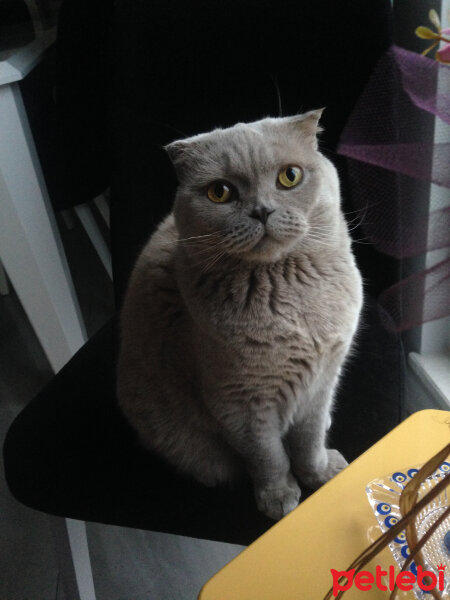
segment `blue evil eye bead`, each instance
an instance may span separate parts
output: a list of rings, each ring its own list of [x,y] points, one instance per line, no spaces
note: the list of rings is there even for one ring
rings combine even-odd
[[[407,477],[404,473],[400,472],[397,472],[392,475],[392,478],[395,483],[402,484],[407,481]]]
[[[444,473],[448,473],[450,470],[450,464],[449,462],[445,462],[440,466],[440,470]]]
[[[392,515],[389,515],[384,521],[385,525],[389,528],[393,527],[398,521],[398,518]]]
[[[450,530],[445,534],[444,539],[444,545],[449,555],[450,553]]]
[[[394,541],[399,544],[403,544],[406,543],[406,536],[405,532],[401,532],[395,539],[394,537]]]
[[[408,545],[403,545],[401,551],[401,555],[406,559],[409,557],[410,553],[410,551]]]
[[[418,469],[414,468],[408,470],[407,475],[411,478],[412,478],[418,473]]]
[[[409,567],[409,569],[417,578],[417,567],[415,562],[413,561],[412,561]]]
[[[382,515],[386,515],[390,513],[391,511],[391,505],[387,503],[379,503],[377,506],[377,512]]]

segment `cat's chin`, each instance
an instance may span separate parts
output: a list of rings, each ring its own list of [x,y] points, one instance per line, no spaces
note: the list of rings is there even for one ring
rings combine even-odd
[[[277,240],[269,235],[264,235],[252,248],[241,254],[240,258],[248,262],[270,263],[278,261],[288,254],[290,249],[294,244],[294,240],[290,239],[289,242]]]

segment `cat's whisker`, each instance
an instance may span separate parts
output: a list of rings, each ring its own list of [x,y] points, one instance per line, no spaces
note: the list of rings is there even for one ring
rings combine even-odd
[[[372,242],[368,241],[362,241],[366,238],[362,238],[358,240],[351,240],[352,245],[354,243],[356,243],[362,245],[373,245]]]
[[[355,225],[348,229],[349,233],[356,229],[360,226],[361,226],[363,222],[362,220]],[[374,223],[373,222],[369,222],[365,221],[364,224],[365,225],[374,225]]]
[[[174,243],[179,244],[181,245],[179,246],[194,246],[203,244],[207,243],[206,244],[219,237],[220,236],[214,236],[216,235],[206,238],[195,239],[189,240],[178,240]]]
[[[214,232],[197,236],[193,236],[186,238],[179,238],[171,242],[167,242],[171,245],[177,245],[192,246],[204,244],[208,243],[216,238],[222,238],[221,234],[224,233],[224,230],[221,230]]]
[[[316,240],[311,240],[311,243],[315,245],[316,246],[320,246],[324,248],[331,248],[334,247],[330,244],[321,242],[322,241]]]
[[[176,240],[175,244],[186,246],[190,246],[201,245],[207,244],[217,239],[221,239],[221,235],[217,233],[212,234],[208,234],[203,236],[195,236],[195,237]]]
[[[226,246],[224,250],[224,244],[230,241],[226,239],[222,239],[221,241],[213,245],[208,245],[207,247],[203,248],[196,252],[189,251],[190,256],[194,259],[199,259],[194,261],[191,263],[198,268],[202,266],[202,265],[206,265],[206,269],[203,270],[208,270],[209,266],[207,265],[212,265],[220,258],[226,254]]]
[[[363,220],[353,220],[349,222],[348,221],[347,226],[348,230],[350,231],[355,228],[356,228],[361,225],[362,221]]]
[[[385,200],[379,200],[379,201],[368,203],[364,206],[350,211],[346,211],[342,213],[346,216],[356,213],[361,212],[367,212],[369,209],[384,203],[387,201]]]
[[[318,233],[322,232],[327,233],[331,232],[336,228],[332,227],[324,227],[312,226],[314,227],[309,227],[308,231],[314,232],[318,232]]]
[[[308,235],[307,237],[306,235],[306,239],[324,243],[328,244],[328,240],[331,239],[325,236]]]
[[[354,222],[365,218],[367,211],[365,210],[361,213],[363,214],[357,214],[353,217],[351,219],[347,220],[347,223],[348,225],[354,223]]]
[[[217,252],[215,256],[209,261],[203,269],[202,272],[204,273],[208,271],[218,262],[219,262],[222,257],[225,256],[225,251],[220,250],[222,251]]]
[[[312,241],[316,244],[323,245],[321,246],[328,247],[332,247],[333,244],[332,244],[328,242],[324,239],[322,238],[309,235],[308,234],[308,239]]]
[[[348,228],[348,231],[349,233],[357,229],[362,225],[362,221],[361,221],[351,226],[353,227]],[[373,223],[371,223],[365,222],[365,225],[369,225]]]
[[[332,233],[335,228],[334,227],[326,228],[328,229],[316,227],[311,227],[308,229],[308,233],[311,232],[315,234],[319,234],[323,233],[324,234],[328,234]]]
[[[190,254],[193,256],[198,256],[207,254],[216,249],[228,241],[225,239],[223,239],[218,242],[214,244],[209,244],[205,247],[201,248],[194,252],[190,249]]]
[[[372,208],[381,204],[385,203],[385,200],[381,200],[376,202],[371,203],[359,208],[350,211],[346,211],[342,214],[346,217],[353,214],[363,213],[367,213],[368,210]]]
[[[189,253],[196,254],[200,254],[208,252],[212,249],[221,244],[221,241],[213,243],[211,239],[207,243],[187,244],[180,245],[179,247],[186,249]]]
[[[366,212],[368,208],[368,205],[364,206],[366,207],[359,208],[351,211],[343,212],[343,215],[346,217],[352,214],[363,212]]]
[[[369,223],[365,220],[369,206],[370,205],[366,205],[363,209],[359,209],[358,213],[362,211],[363,214],[361,216],[358,214],[347,222],[348,230],[350,232],[362,225],[363,221],[367,225],[368,225],[373,223]],[[356,220],[356,224],[354,224],[355,222]]]
[[[349,232],[354,231],[352,230],[356,229],[361,226],[364,220],[364,216],[360,219],[353,219],[352,221],[348,222],[347,223],[347,228]]]
[[[208,237],[215,236],[224,232],[224,230],[218,230],[218,231],[206,234],[196,236],[192,236],[185,238],[181,238],[177,239],[178,242],[182,242],[191,240],[195,240]]]

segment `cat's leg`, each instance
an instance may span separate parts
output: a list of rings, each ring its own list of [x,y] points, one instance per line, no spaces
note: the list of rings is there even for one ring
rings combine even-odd
[[[334,387],[334,383],[317,392],[310,398],[306,409],[299,410],[294,421],[288,432],[287,439],[292,469],[296,476],[307,486],[314,489],[318,488],[347,466],[347,462],[338,450],[326,448],[326,433],[331,423],[330,412]]]
[[[174,457],[176,465],[181,467],[184,472],[188,473],[205,486],[209,487],[234,485],[245,477],[245,468],[239,455],[215,436],[204,431],[193,428],[184,430],[181,436],[185,438],[184,445],[185,450],[180,454]]]
[[[184,473],[188,474],[200,483],[208,487],[215,487],[221,485],[232,485],[240,481],[246,473],[239,456],[213,436],[208,434],[193,427],[191,428],[184,423],[177,425],[176,444],[174,440],[169,444],[159,441],[159,446],[155,433],[146,431],[140,434],[140,443],[149,450],[155,450],[166,458],[171,464]]]
[[[161,455],[177,469],[191,476],[199,482],[208,487],[235,484],[245,475],[245,470],[241,457],[229,445],[224,442],[213,428],[209,430],[205,421],[201,427],[201,416],[189,402],[189,397],[182,389],[167,385],[164,394],[158,393],[156,381],[150,397],[151,402],[146,402],[144,398],[140,403],[134,402],[132,406],[128,407],[122,403],[122,408],[125,414],[138,433],[140,445]],[[185,410],[189,405],[191,410]]]
[[[243,458],[248,472],[253,482],[256,501],[258,509],[274,520],[279,520],[297,506],[301,495],[301,491],[297,482],[290,470],[290,463],[282,440],[281,433],[275,424],[279,422],[275,409],[273,413],[266,411],[263,419],[259,416],[255,415],[245,423],[223,423],[227,439],[232,446]]]

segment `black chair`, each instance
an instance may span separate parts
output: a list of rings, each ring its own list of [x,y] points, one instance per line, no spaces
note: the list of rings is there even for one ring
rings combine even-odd
[[[346,162],[335,153],[339,135],[380,54],[390,45],[390,0],[350,0],[314,2],[287,0],[194,0],[118,1],[67,0],[63,5],[60,21],[60,75],[80,50],[75,39],[71,47],[63,37],[75,20],[85,28],[81,55],[90,57],[81,69],[60,78],[61,114],[80,130],[84,141],[95,138],[73,167],[75,187],[97,186],[96,155],[101,173],[105,173],[105,156],[111,188],[111,229],[115,287],[118,307],[136,254],[162,217],[170,211],[176,183],[174,173],[162,146],[175,138],[270,115],[289,114],[324,106],[322,149],[337,165],[343,182],[344,210],[352,211],[352,190],[346,178]],[[249,482],[236,489],[208,489],[174,471],[165,461],[142,449],[115,404],[115,364],[118,344],[117,323],[114,319],[89,341],[22,412],[10,428],[4,448],[7,482],[14,496],[25,505],[58,516],[244,544],[248,544],[273,524],[257,511]],[[340,384],[330,442],[351,461],[399,423],[401,417],[403,357],[400,339],[381,326],[376,294],[397,280],[397,263],[366,244],[354,248],[366,283],[365,309],[355,349]],[[95,96],[84,98],[82,110],[64,86],[83,89],[83,80],[101,69],[103,74]],[[89,168],[81,168],[89,154]],[[103,52],[96,52],[100,38]]]

